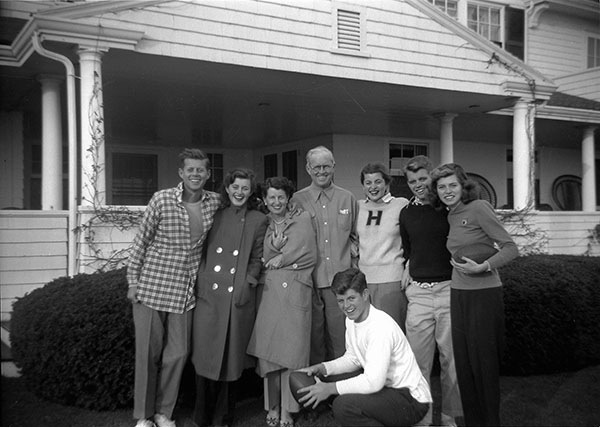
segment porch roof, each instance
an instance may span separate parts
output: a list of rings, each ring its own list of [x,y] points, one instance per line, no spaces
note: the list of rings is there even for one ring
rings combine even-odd
[[[547,104],[548,106],[561,107],[600,111],[600,102],[576,96],[571,95],[561,92],[555,92],[550,98]]]

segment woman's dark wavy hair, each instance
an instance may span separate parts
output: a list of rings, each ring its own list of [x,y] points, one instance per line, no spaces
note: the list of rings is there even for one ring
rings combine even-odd
[[[480,199],[480,189],[478,184],[469,178],[464,170],[460,165],[453,163],[447,163],[433,169],[431,172],[432,183],[431,184],[432,192],[430,192],[433,206],[439,208],[445,206],[440,199],[437,192],[437,184],[440,179],[448,176],[455,175],[462,187],[461,201],[465,204],[472,202],[473,200]]]
[[[254,172],[250,169],[244,168],[235,168],[228,171],[224,178],[223,182],[219,188],[219,192],[221,196],[221,209],[228,207],[232,204],[229,197],[225,189],[237,179],[246,179],[250,180],[251,193],[246,204],[248,210],[257,210],[261,201],[256,192],[256,181]]]
[[[390,185],[392,178],[388,170],[384,164],[379,162],[369,163],[364,166],[361,171],[360,176],[360,182],[364,185],[365,175],[368,174],[380,173],[386,185]]]
[[[261,190],[261,194],[264,199],[267,195],[268,189],[273,188],[279,190],[283,190],[288,198],[290,200],[295,191],[295,187],[293,182],[286,177],[278,177],[271,177],[266,179],[260,186]]]

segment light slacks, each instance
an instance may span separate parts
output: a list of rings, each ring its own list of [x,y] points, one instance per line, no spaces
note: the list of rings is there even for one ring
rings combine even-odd
[[[392,317],[401,328],[404,333],[406,333],[405,323],[407,314],[407,298],[404,292],[401,288],[401,284],[400,280],[395,282],[379,283],[367,283],[371,298],[371,303],[377,308],[385,312]]]
[[[405,290],[408,302],[406,328],[407,326],[407,338],[424,377],[429,383],[435,354],[436,344],[439,352],[441,373],[440,377],[442,396],[442,403],[441,410],[443,415],[454,417],[463,415],[455,364],[452,339],[452,328],[450,310],[450,299],[451,281],[444,281],[430,288],[424,289],[412,284]],[[431,409],[420,424],[429,426],[432,422],[432,414]]]
[[[192,311],[188,311],[182,314],[177,314],[154,310],[137,302],[133,307],[133,316],[135,331],[135,365],[134,408],[133,415],[135,419],[149,418],[156,413],[161,413],[171,418],[177,399],[182,375],[189,352],[191,335]]]

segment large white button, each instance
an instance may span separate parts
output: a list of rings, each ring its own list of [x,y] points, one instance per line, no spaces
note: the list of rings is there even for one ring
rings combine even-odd
[[[323,205],[322,208],[325,209],[326,207],[326,205]]]
[[[214,268],[215,273],[216,272],[220,272],[221,268],[221,266],[220,265],[216,265]]]
[[[218,285],[217,283],[213,283],[212,288],[213,290],[217,290],[218,289]]]
[[[238,250],[234,250],[233,252],[233,256],[238,256],[239,252]]]
[[[232,293],[233,291],[233,286],[229,286],[228,288],[228,292]]]
[[[235,274],[236,270],[235,268],[231,268],[230,271],[231,274]]]
[[[288,286],[287,282],[283,282],[282,285],[283,288],[286,288]]]
[[[330,241],[327,239],[326,238],[325,243],[328,243]]]
[[[324,225],[327,225],[329,223],[325,222],[324,221]]]
[[[223,250],[222,247],[218,247],[216,250],[216,252],[220,254],[220,252],[221,254]]]

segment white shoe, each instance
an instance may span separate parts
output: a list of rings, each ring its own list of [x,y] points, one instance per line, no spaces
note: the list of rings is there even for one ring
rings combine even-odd
[[[136,427],[154,427],[156,426],[154,422],[149,419],[142,418],[144,419],[139,419],[136,424]]]
[[[160,413],[158,413],[154,415],[154,421],[157,427],[176,427],[175,421],[170,419],[165,415]]]

